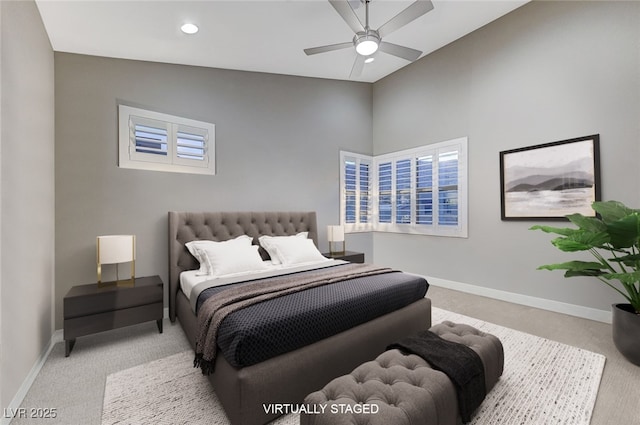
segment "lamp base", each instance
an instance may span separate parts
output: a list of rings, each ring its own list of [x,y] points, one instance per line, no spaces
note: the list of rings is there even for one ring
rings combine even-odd
[[[99,281],[97,282],[98,288],[113,287],[135,287],[135,279],[136,278],[132,277],[130,279],[120,280],[105,282]]]
[[[97,266],[97,283],[99,288],[111,286],[126,287],[135,287],[135,260],[131,261],[130,275],[129,279],[120,280],[118,272],[118,264],[115,264],[116,270],[116,281],[102,282],[102,264],[98,263]]]
[[[329,242],[329,250],[330,256],[340,256],[345,254],[346,250],[345,245],[345,241],[342,241],[342,247],[341,251],[334,250],[334,244],[337,242]]]

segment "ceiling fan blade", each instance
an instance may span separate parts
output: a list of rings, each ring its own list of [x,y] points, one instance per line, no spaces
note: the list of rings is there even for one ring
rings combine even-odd
[[[354,33],[364,31],[364,27],[360,21],[352,8],[347,0],[329,0],[329,2],[343,19],[347,23]]]
[[[382,25],[378,30],[380,37],[384,37],[423,15],[435,8],[430,0],[417,0],[401,12]]]
[[[348,48],[353,47],[353,42],[347,42],[341,43],[336,44],[317,47],[304,49],[304,52],[308,55],[313,55],[321,53]]]
[[[411,62],[415,61],[422,53],[421,51],[383,41],[380,43],[379,50],[384,52],[407,60]]]
[[[355,10],[359,8],[362,4],[361,0],[348,0],[348,2],[352,9]]]
[[[366,57],[359,54],[357,54],[351,72],[349,76],[349,78],[354,78],[360,76],[362,72],[365,62]]]

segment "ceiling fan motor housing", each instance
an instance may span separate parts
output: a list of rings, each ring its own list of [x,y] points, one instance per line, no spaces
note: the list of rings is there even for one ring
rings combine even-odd
[[[376,52],[381,42],[381,38],[376,30],[368,29],[368,27],[365,31],[357,32],[353,38],[353,42],[356,49],[357,53],[363,56],[368,56]]]

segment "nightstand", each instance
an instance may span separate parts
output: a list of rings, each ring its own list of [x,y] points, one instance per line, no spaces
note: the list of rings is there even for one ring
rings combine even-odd
[[[364,263],[365,259],[364,257],[364,253],[355,252],[351,251],[346,251],[342,254],[337,254],[323,253],[322,255],[328,258],[343,260],[348,261],[354,263]]]
[[[137,277],[133,286],[118,286],[114,283],[104,283],[99,287],[97,283],[75,286],[70,289],[63,301],[64,321],[65,356],[69,356],[77,337],[149,321],[156,320],[158,330],[162,334],[163,304],[163,282],[159,276]]]

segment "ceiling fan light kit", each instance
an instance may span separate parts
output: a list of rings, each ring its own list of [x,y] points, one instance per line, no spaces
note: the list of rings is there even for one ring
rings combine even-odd
[[[368,30],[364,32],[360,32],[355,35],[353,40],[355,47],[357,53],[363,56],[369,56],[377,51],[380,43],[380,38],[376,30]]]
[[[384,24],[376,30],[370,29],[369,24],[369,6],[370,0],[360,0],[365,6],[365,24],[363,25],[354,11],[352,5],[355,0],[329,0],[329,2],[350,28],[354,31],[355,35],[351,43],[347,42],[306,49],[303,51],[308,55],[313,55],[321,53],[355,47],[357,55],[351,71],[350,78],[359,76],[365,63],[370,63],[371,56],[379,50],[391,55],[402,58],[411,62],[416,60],[423,53],[418,50],[382,41],[383,38],[433,9],[433,3],[429,0],[417,0]]]

